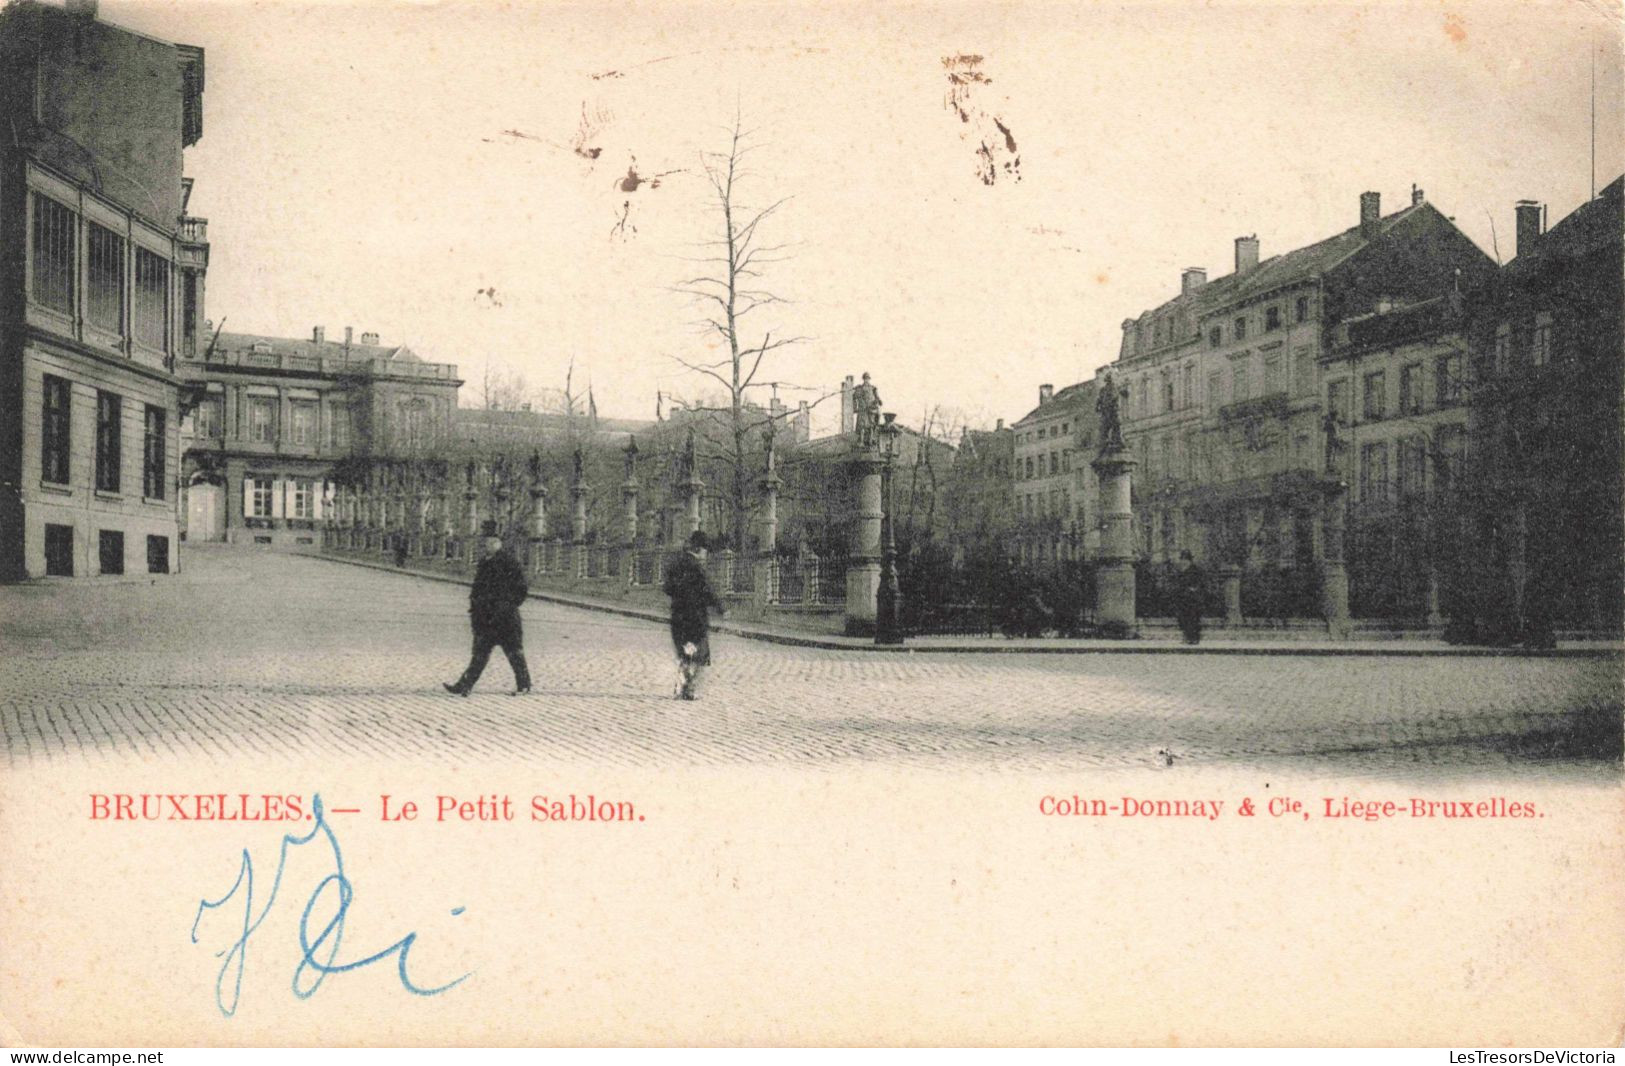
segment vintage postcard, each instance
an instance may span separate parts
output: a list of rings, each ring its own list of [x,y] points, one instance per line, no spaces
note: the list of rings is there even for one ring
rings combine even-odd
[[[1625,794],[1622,790],[1622,20],[1617,2],[659,3],[639,6],[454,0],[8,0],[0,26],[0,1042],[17,1047],[484,1045],[1356,1045],[1617,1048],[1625,1037]]]

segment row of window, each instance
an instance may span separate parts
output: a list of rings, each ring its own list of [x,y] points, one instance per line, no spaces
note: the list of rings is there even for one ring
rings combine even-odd
[[[285,437],[279,434],[281,401],[274,397],[248,396],[243,413],[244,438],[255,443],[277,443],[279,439],[292,444],[314,446],[320,437],[320,415],[318,401],[289,400],[287,415],[287,432]],[[201,438],[220,438],[223,432],[223,400],[216,395],[201,402],[193,415],[192,432]],[[325,445],[334,448],[347,448],[350,440],[350,410],[346,407],[334,406],[329,409]]]
[[[1071,472],[1071,451],[1051,450],[1050,452],[1027,456],[1017,463],[1017,479],[1032,479],[1036,477],[1047,477]]]
[[[1046,493],[1042,492],[1020,495],[1017,500],[1019,518],[1025,519],[1066,518],[1071,514],[1070,494],[1065,489],[1053,488]]]
[[[1277,303],[1264,307],[1262,314],[1262,332],[1267,333],[1283,328],[1283,307]],[[1245,340],[1248,336],[1252,315],[1238,315],[1229,324],[1229,340],[1233,342]],[[1298,296],[1293,303],[1293,317],[1295,323],[1305,323],[1310,314],[1310,302],[1308,296]],[[1209,347],[1220,348],[1226,341],[1224,324],[1213,324],[1208,329]]]
[[[1017,435],[1016,442],[1019,446],[1030,444],[1037,440],[1050,439],[1067,436],[1070,431],[1070,423],[1062,421],[1059,425],[1053,424]]]
[[[139,344],[158,351],[169,351],[170,307],[170,263],[166,257],[131,243],[123,236],[88,219],[83,221],[85,258],[83,303],[80,310],[79,219],[72,209],[35,191],[32,195],[31,256],[31,298],[34,303],[67,316],[82,313],[88,325],[122,337],[127,332]],[[195,303],[195,275],[186,271],[189,299]]]
[[[322,484],[312,479],[278,479],[264,475],[248,474],[243,480],[243,515],[248,518],[283,518],[312,520],[321,516],[321,502]]]
[[[1453,406],[1461,402],[1461,358],[1458,352],[1435,357],[1433,399],[1435,407]],[[1427,392],[1423,362],[1417,361],[1400,367],[1398,406],[1396,413],[1400,416],[1418,414],[1427,409]],[[1386,370],[1374,370],[1361,376],[1361,420],[1368,422],[1388,418],[1388,378]],[[1342,378],[1328,382],[1327,409],[1342,423],[1347,424],[1351,419],[1349,378]]]
[[[45,375],[43,381],[41,472],[42,481],[61,486],[69,485],[72,474],[71,449],[73,410],[71,382],[60,377]],[[96,396],[94,466],[94,486],[97,491],[111,493],[123,492],[123,397],[111,391],[97,390]],[[166,494],[166,410],[148,403],[144,406],[143,471],[143,495],[150,499],[164,499]]]
[[[1287,379],[1288,363],[1283,349],[1261,354],[1261,360],[1251,351],[1234,354],[1228,360],[1228,366],[1210,371],[1207,380],[1207,400],[1211,410],[1258,396],[1291,391],[1298,395],[1311,395],[1315,384],[1313,348],[1299,345],[1292,353],[1291,380]],[[1149,374],[1141,374],[1136,387],[1130,388],[1125,403],[1125,413],[1132,417],[1145,417],[1197,406],[1202,402],[1196,391],[1195,362],[1187,362],[1176,371],[1172,367],[1160,372],[1160,381],[1154,382]],[[1261,365],[1262,379],[1256,376]]]
[[[1361,502],[1386,502],[1395,496],[1402,500],[1417,498],[1426,495],[1430,450],[1428,440],[1419,435],[1394,442],[1391,449],[1389,442],[1373,442],[1360,449],[1359,489]],[[1463,460],[1463,431],[1458,427],[1442,427],[1431,453],[1436,492],[1447,492],[1459,477]],[[1390,455],[1392,451],[1395,468],[1390,478]]]
[[[47,576],[74,576],[75,565],[74,527],[70,525],[47,523],[44,528],[44,548]],[[122,531],[101,529],[97,531],[99,573],[106,575],[120,575],[125,573],[125,536]],[[147,535],[147,572],[165,574],[170,573],[170,542],[168,537],[159,535]]]
[[[1515,354],[1520,360],[1526,357],[1528,364],[1538,367],[1546,365],[1552,360],[1556,352],[1555,326],[1551,312],[1538,312],[1534,318],[1532,325],[1515,331],[1513,322],[1503,322],[1497,326],[1493,352],[1493,368],[1498,372],[1506,370],[1513,364]]]

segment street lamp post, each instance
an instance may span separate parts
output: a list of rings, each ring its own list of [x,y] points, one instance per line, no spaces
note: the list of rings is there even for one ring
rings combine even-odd
[[[898,613],[900,596],[896,567],[896,556],[893,523],[893,500],[892,496],[893,468],[900,429],[895,423],[895,413],[885,412],[880,430],[884,463],[883,468],[882,561],[876,608],[875,643],[879,645],[901,645],[904,641]]]

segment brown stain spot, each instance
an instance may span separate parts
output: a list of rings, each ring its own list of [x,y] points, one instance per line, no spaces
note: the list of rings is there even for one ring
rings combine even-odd
[[[1465,47],[1468,35],[1462,19],[1458,14],[1446,14],[1444,25],[1444,32],[1458,47]]]
[[[1097,284],[1104,285],[1110,281],[1109,274],[1105,272],[1101,272],[1096,274],[1094,279]]]

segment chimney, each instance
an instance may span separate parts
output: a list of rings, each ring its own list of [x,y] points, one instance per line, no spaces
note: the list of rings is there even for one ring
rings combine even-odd
[[[319,345],[325,343],[325,327],[319,325],[313,327],[312,336],[312,340],[314,344]]]
[[[376,346],[379,344],[379,335],[375,332],[363,332],[361,335],[361,344],[365,345]]]
[[[808,401],[803,400],[799,402],[799,407],[795,422],[795,441],[802,443],[806,442],[810,436],[810,406]]]
[[[841,387],[841,418],[840,433],[844,435],[852,433],[855,427],[855,414],[853,406],[854,375],[846,375]]]
[[[1181,276],[1181,295],[1188,295],[1200,288],[1206,283],[1207,279],[1206,269],[1198,267],[1183,269]]]
[[[1380,193],[1368,191],[1361,194],[1360,201],[1360,235],[1363,240],[1370,241],[1377,236],[1381,216],[1380,203]]]
[[[1051,401],[1053,397],[1053,384],[1041,384],[1039,390],[1039,403],[1041,406]]]
[[[1259,242],[1256,235],[1235,238],[1235,273],[1241,274],[1257,266],[1259,259]]]
[[[90,19],[95,19],[98,12],[98,0],[66,0],[65,7],[69,14]]]
[[[1515,255],[1519,257],[1533,250],[1535,242],[1542,232],[1541,217],[1542,209],[1539,202],[1530,200],[1519,200],[1515,206],[1516,222],[1516,246]]]
[[[344,344],[347,349],[351,346],[353,338],[353,328],[349,326],[345,326],[345,337]]]
[[[1425,195],[1423,190],[1413,183],[1411,194],[1411,205],[1414,207],[1422,205],[1425,201]]]
[[[1004,430],[1004,420],[1001,418],[996,419],[995,432],[1000,432]]]

